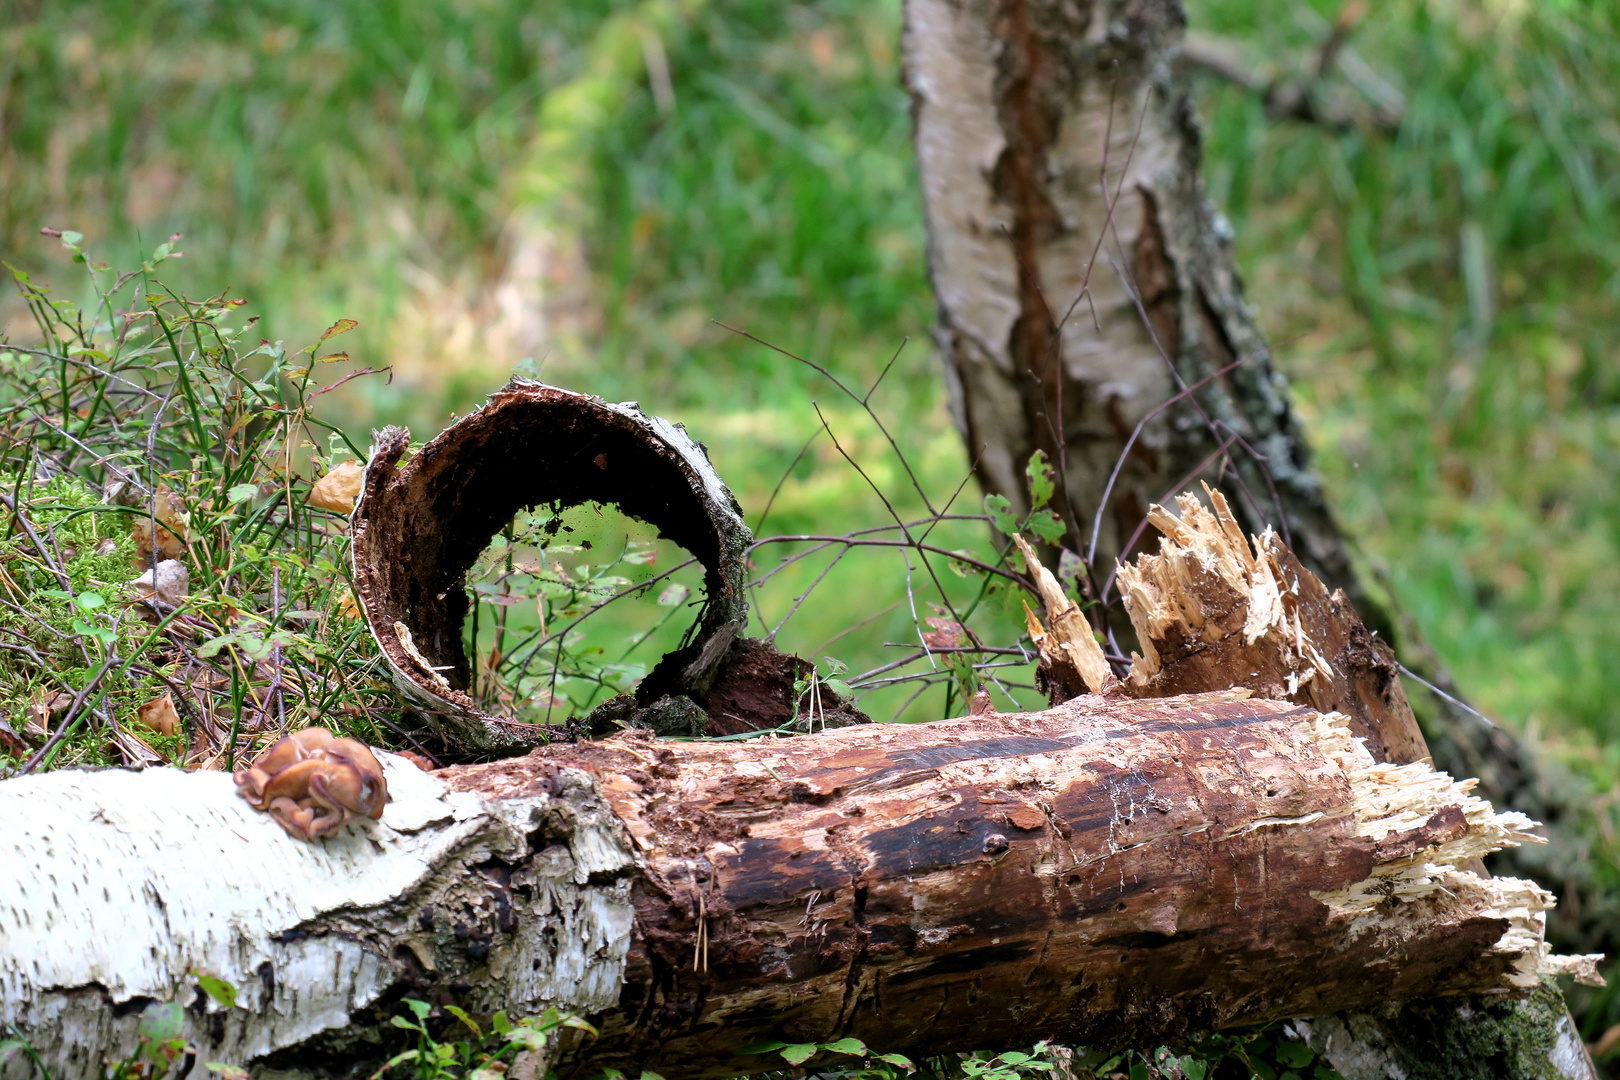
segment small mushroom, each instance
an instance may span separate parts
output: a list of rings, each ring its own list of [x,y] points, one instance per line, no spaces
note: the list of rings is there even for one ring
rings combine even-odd
[[[381,766],[370,748],[356,740],[334,736],[324,728],[310,727],[287,736],[266,751],[249,768],[234,773],[239,794],[257,809],[266,810],[291,835],[308,842],[334,835],[355,816],[380,819],[389,796]]]

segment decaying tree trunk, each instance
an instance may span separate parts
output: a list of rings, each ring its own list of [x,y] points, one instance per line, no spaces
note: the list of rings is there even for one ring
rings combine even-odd
[[[474,1013],[555,1005],[595,1016],[603,1037],[570,1046],[558,1064],[570,1076],[607,1066],[651,1068],[673,1078],[755,1071],[769,1064],[740,1050],[761,1036],[822,1041],[853,1034],[884,1050],[934,1053],[1057,1038],[1080,1044],[1148,1042],[1193,1029],[1366,1007],[1384,999],[1517,990],[1581,962],[1547,957],[1540,926],[1551,897],[1533,885],[1458,869],[1491,848],[1527,838],[1528,820],[1495,811],[1428,767],[1374,764],[1341,716],[1236,692],[1148,701],[1090,695],[1043,713],[966,718],[927,725],[861,725],[807,737],[734,743],[664,743],[642,732],[429,775],[390,755],[385,764],[394,798],[383,818],[316,845],[296,841],[238,797],[222,773],[67,772],[0,782],[0,816],[9,826],[0,885],[0,1021],[14,1025],[59,1080],[100,1075],[101,1058],[129,1050],[141,1006],[178,995],[187,1007],[187,1034],[203,1057],[315,1076],[377,1062],[401,997],[454,1002]],[[196,971],[233,983],[239,1004],[229,1010],[201,996]]]
[[[1180,518],[1154,506],[1149,517],[1164,534],[1158,555],[1143,555],[1119,572],[1125,606],[1145,655],[1134,656],[1124,681],[1086,679],[1096,690],[1106,682],[1125,695],[1147,699],[1242,684],[1274,698],[1342,714],[1374,760],[1402,765],[1430,760],[1425,740],[1407,700],[1391,648],[1367,630],[1340,590],[1330,594],[1269,529],[1251,541],[1244,537],[1222,493],[1206,488],[1210,509],[1190,494],[1179,497]],[[1313,1044],[1350,1080],[1491,1075],[1503,1078],[1592,1075],[1592,1068],[1556,987],[1549,984],[1533,997],[1498,1004],[1470,999],[1449,1007],[1422,1006],[1407,1014],[1399,1001],[1386,1002],[1374,1013],[1322,1017],[1313,1023]],[[1063,656],[1039,633],[1044,680],[1055,686],[1073,681],[1061,671]],[[1067,603],[1052,583],[1043,591],[1053,638],[1076,635],[1053,610]],[[1083,621],[1078,635],[1101,664],[1101,652]],[[1413,1031],[1427,1031],[1431,1052],[1414,1053]],[[1051,579],[1020,540],[1033,574]]]
[[[1480,855],[1534,838],[1527,817],[1498,811],[1422,760],[1396,765],[1373,756],[1413,756],[1415,732],[1380,645],[1267,534],[1249,547],[1221,498],[1212,513],[1185,501],[1181,521],[1154,510],[1167,542],[1121,575],[1145,654],[1117,681],[1072,607],[1033,558],[1052,631],[1035,628],[1047,667],[1067,661],[1094,690],[1041,713],[973,716],[926,725],[859,725],[791,739],[664,743],[645,730],[432,773],[384,754],[392,803],[323,843],[302,843],[248,805],[221,773],[65,772],[0,781],[0,1020],[60,1080],[95,1077],[135,1047],[140,1014],[152,1003],[180,1000],[193,1053],[283,1077],[347,1075],[387,1058],[402,998],[527,1014],[549,1005],[589,1015],[602,1036],[554,1046],[547,1064],[581,1078],[608,1066],[694,1078],[763,1070],[774,1064],[743,1049],[764,1037],[823,1042],[854,1034],[876,1049],[922,1054],[1023,1045],[1041,1037],[1094,1046],[1146,1045],[1187,1032],[1310,1014],[1323,1041],[1374,1004],[1469,994],[1502,1000],[1559,971],[1593,978],[1593,957],[1550,957],[1542,931],[1552,896],[1532,883],[1477,872]],[[514,384],[399,466],[403,434],[383,435],[355,516],[356,574],[368,619],[400,681],[481,748],[503,721],[480,713],[449,677],[463,674],[451,594],[477,550],[518,506],[606,497],[684,543],[708,568],[710,599],[688,642],[653,670],[650,707],[679,698],[693,711],[793,709],[767,690],[795,673],[736,637],[740,522],[699,446],[657,418],[539,384]],[[202,993],[204,976],[236,988],[228,1007]],[[13,1054],[0,1077],[27,1076],[33,1059]],[[513,474],[514,455],[546,467]]]

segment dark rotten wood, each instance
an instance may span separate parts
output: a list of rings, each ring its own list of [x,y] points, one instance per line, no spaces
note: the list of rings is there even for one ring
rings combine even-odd
[[[1307,734],[1312,709],[1234,694],[1149,701],[1084,697],[1044,713],[972,717],[926,725],[863,725],[807,739],[673,745],[633,736],[537,752],[520,760],[448,770],[452,785],[495,795],[529,782],[536,770],[567,765],[588,769],[633,840],[644,871],[635,888],[636,930],[620,1012],[603,1018],[603,1038],[575,1048],[568,1066],[580,1077],[604,1065],[687,1077],[757,1071],[769,1063],[739,1050],[764,1036],[813,1042],[853,1034],[884,1050],[938,1053],[1048,1037],[1074,1044],[1122,1044],[1205,1028],[1369,1006],[1384,999],[1499,989],[1514,957],[1489,952],[1508,924],[1466,904],[1406,904],[1400,933],[1355,935],[1314,896],[1366,879],[1376,866],[1455,833],[1455,807],[1405,836],[1359,836],[1344,766]]]

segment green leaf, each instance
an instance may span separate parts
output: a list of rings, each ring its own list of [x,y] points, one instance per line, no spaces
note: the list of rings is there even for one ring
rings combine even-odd
[[[519,1026],[505,1036],[509,1045],[517,1045],[525,1049],[537,1051],[542,1049],[548,1044],[548,1036],[546,1032],[533,1028]]]
[[[786,1045],[780,1052],[782,1057],[790,1064],[799,1065],[806,1061],[817,1053],[819,1049],[818,1045],[813,1043]]]
[[[1017,532],[1017,521],[1012,513],[1011,504],[1004,496],[994,494],[985,497],[984,507],[994,527],[1005,535],[1012,536]]]
[[[216,977],[193,971],[193,973],[198,979],[201,989],[213,1000],[226,1008],[232,1008],[236,1006],[236,989],[232,984]]]
[[[0,1040],[0,1064],[8,1062],[20,1052],[28,1050],[27,1044],[21,1041],[13,1039]]]
[[[1292,1070],[1288,1070],[1282,1074],[1279,1080],[1302,1080],[1298,1073],[1297,1073]]]
[[[61,242],[66,246],[70,247],[78,245],[83,241],[83,234],[79,232],[71,230],[63,230],[60,236]]]
[[[444,1009],[468,1028],[476,1038],[482,1039],[482,1031],[478,1024],[460,1007],[453,1005],[444,1005]]]
[[[639,1080],[664,1080],[664,1078],[659,1074],[649,1071],[643,1071],[640,1076]]]
[[[89,591],[79,592],[75,602],[80,608],[86,611],[98,610],[106,605],[106,600],[101,594]]]
[[[498,1010],[491,1019],[491,1026],[494,1032],[503,1036],[513,1031],[513,1026],[505,1010]]]
[[[394,1026],[402,1029],[416,1031],[422,1031],[421,1026],[404,1016],[397,1015],[390,1018],[390,1023]]]
[[[855,696],[855,692],[849,684],[843,680],[832,678],[822,679],[822,684],[834,693],[845,699],[850,699]]]
[[[378,1080],[386,1071],[404,1062],[416,1060],[420,1055],[417,1050],[408,1050],[394,1056],[373,1074],[370,1080]],[[397,1021],[401,1018],[395,1017],[393,1020]],[[408,1024],[403,1026],[411,1027]],[[421,1029],[411,1028],[415,1030]]]
[[[1022,1064],[1031,1060],[1031,1055],[1020,1052],[1007,1052],[1000,1055],[1000,1060],[1005,1063],[1010,1064]]]
[[[1279,1042],[1276,1048],[1276,1057],[1284,1066],[1299,1067],[1309,1064],[1315,1057],[1314,1052],[1307,1046],[1301,1043],[1293,1042]]]
[[[822,1049],[843,1054],[864,1056],[867,1052],[867,1046],[860,1040],[853,1037],[845,1037],[834,1042],[822,1044]]]
[[[346,361],[350,359],[349,353],[340,351],[320,356],[316,358],[315,363],[334,363]]]
[[[1146,1064],[1140,1062],[1131,1066],[1129,1073],[1130,1080],[1149,1080],[1149,1070]]]
[[[1037,509],[1047,505],[1055,490],[1052,467],[1043,450],[1036,449],[1027,463],[1026,471],[1033,508]]]
[[[782,1049],[789,1044],[779,1040],[767,1040],[746,1045],[738,1052],[744,1054],[754,1054],[765,1053]]]
[[[1204,1080],[1209,1067],[1205,1061],[1194,1058],[1183,1058],[1179,1066],[1186,1080]]]
[[[1329,1067],[1318,1064],[1313,1071],[1314,1080],[1344,1080],[1341,1074]]]
[[[676,606],[685,601],[690,591],[686,585],[679,583],[670,583],[659,594],[656,602],[663,606]]]
[[[250,1074],[248,1070],[240,1066],[219,1062],[207,1063],[207,1068],[210,1072],[218,1074],[223,1080],[250,1080]]]
[[[1042,539],[1050,543],[1054,543],[1061,539],[1066,531],[1064,526],[1050,510],[1036,510],[1030,516],[1026,525],[1029,529]]]
[[[223,635],[205,641],[196,651],[198,658],[208,658],[216,655],[224,648],[237,645],[240,641],[236,632],[229,632]]]
[[[905,1069],[909,1071],[915,1071],[916,1065],[907,1057],[897,1053],[889,1053],[876,1055],[877,1059],[885,1062]]]
[[[164,1043],[170,1040],[183,1037],[184,1010],[177,1000],[163,1003],[152,1003],[143,1010],[136,1031],[138,1039],[144,1043]]]
[[[227,493],[227,499],[232,504],[239,504],[255,497],[258,491],[258,484],[244,483],[232,487]]]

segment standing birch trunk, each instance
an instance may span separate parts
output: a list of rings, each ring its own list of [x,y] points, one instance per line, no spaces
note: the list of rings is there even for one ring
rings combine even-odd
[[[1304,564],[1391,639],[1389,619],[1361,585],[1309,457],[1305,440],[1244,295],[1231,253],[1231,230],[1205,197],[1200,177],[1201,141],[1196,109],[1172,74],[1186,20],[1179,0],[905,0],[903,49],[938,310],[936,337],[951,407],[982,487],[1027,511],[1025,468],[1037,451],[1057,465],[1060,483],[1051,503],[1066,527],[1062,545],[1088,558],[1101,600],[1108,600],[1107,568],[1141,550],[1150,506],[1201,478],[1225,491],[1242,529],[1253,534],[1274,525]],[[1532,756],[1511,737],[1443,705],[1436,745],[1442,765],[1463,775],[1483,774],[1489,796],[1557,819]],[[1365,1047],[1402,1045],[1399,1021],[1364,1017],[1352,1025]],[[1461,1032],[1471,1021],[1457,1015],[1442,1022]],[[1344,1033],[1338,1035],[1338,1055],[1349,1060]]]

